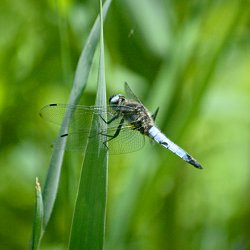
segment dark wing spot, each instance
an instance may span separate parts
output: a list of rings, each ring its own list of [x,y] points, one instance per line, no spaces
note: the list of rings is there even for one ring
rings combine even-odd
[[[64,137],[68,136],[68,133],[64,134],[63,134],[59,137]]]
[[[57,106],[57,104],[49,104],[49,106]]]

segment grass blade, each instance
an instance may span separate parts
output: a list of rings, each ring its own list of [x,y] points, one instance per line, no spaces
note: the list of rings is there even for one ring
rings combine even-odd
[[[43,233],[43,220],[44,214],[43,207],[44,209],[42,195],[39,180],[38,182],[38,178],[36,178],[36,200],[35,213],[33,225],[33,233],[31,242],[30,247],[30,249],[34,250],[39,248],[40,241]]]
[[[99,41],[100,26],[99,17],[98,17],[89,35],[84,48],[79,59],[74,80],[74,82],[70,96],[69,101],[70,104],[76,104],[78,103],[86,85],[95,50]],[[44,216],[43,229],[45,229],[49,221],[54,205],[58,188],[61,169],[62,164],[64,155],[64,151],[60,150],[54,149],[52,154],[48,172],[43,192]],[[63,121],[62,127],[64,130],[61,129],[60,134],[61,134],[67,129],[67,125],[70,121],[71,114],[67,114],[64,116],[68,118]],[[107,0],[103,7],[103,17],[105,18],[111,2],[111,0]]]
[[[105,147],[103,147],[103,136],[101,135],[96,140],[88,144],[85,159],[82,168],[81,177],[72,225],[70,243],[69,249],[103,249],[104,240],[106,207],[107,187],[107,176],[108,172],[107,163],[107,151]],[[100,0],[100,21],[101,25],[100,38],[100,59],[99,68],[98,87],[96,101],[96,105],[106,106],[106,89],[105,78],[104,55],[102,12],[101,8],[102,4]],[[94,117],[92,124],[92,129],[96,130],[101,127],[102,130],[107,131],[107,125],[98,117]],[[95,155],[87,153],[89,152],[95,152]]]

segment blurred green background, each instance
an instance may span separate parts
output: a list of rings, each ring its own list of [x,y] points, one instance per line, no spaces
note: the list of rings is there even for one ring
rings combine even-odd
[[[131,250],[176,249],[180,250],[187,249],[215,250],[227,249],[240,250],[250,249],[250,93],[250,3],[246,0],[197,1],[137,0],[117,0],[112,3],[105,24],[105,42],[107,94],[123,93],[123,82],[127,81],[134,91],[151,111],[160,106],[157,123],[167,136],[189,152],[204,166],[204,171],[197,170],[160,146],[148,143],[141,151],[126,155],[109,157],[109,189],[106,240],[106,249]],[[40,108],[47,103],[66,103],[71,89],[75,67],[86,38],[99,11],[99,1],[37,1],[33,0],[13,1],[1,0],[0,5],[0,145],[0,249],[27,249],[31,235],[35,195],[35,177],[38,176],[43,187],[51,152],[50,145],[58,129],[44,122],[38,115]],[[66,249],[68,241],[79,171],[82,160],[81,153],[66,153],[56,205],[42,243],[42,249]],[[98,67],[98,61],[93,67],[88,85],[81,103],[89,105],[94,104]]]

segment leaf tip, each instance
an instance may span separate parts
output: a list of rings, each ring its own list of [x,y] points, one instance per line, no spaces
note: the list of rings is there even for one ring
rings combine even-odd
[[[41,192],[41,188],[38,177],[36,177],[36,184],[35,185],[37,192]]]

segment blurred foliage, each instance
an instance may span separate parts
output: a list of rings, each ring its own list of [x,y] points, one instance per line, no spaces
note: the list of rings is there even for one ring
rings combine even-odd
[[[250,199],[249,194],[250,168],[250,117],[249,113],[250,103],[250,4],[248,0],[182,1],[117,0],[112,3],[105,25],[106,74],[108,86],[108,95],[123,92],[123,82],[127,81],[134,91],[151,111],[160,106],[157,124],[168,136],[194,156],[204,167],[204,171],[198,171],[158,145],[146,145],[143,150],[132,154],[110,157],[109,171],[109,192],[107,222],[106,249],[203,249],[250,249]],[[56,131],[38,117],[39,108],[48,103],[67,102],[78,57],[97,14],[99,1],[36,1],[32,0],[16,1],[1,0],[0,5],[0,120],[0,138],[1,142],[0,161],[1,172],[0,177],[0,249],[23,249],[28,247],[31,233],[35,199],[35,176],[39,177],[42,187],[51,153],[49,146]],[[42,243],[42,249],[66,249],[68,240],[79,170],[69,166],[81,165],[81,155],[74,153],[66,153],[58,197],[52,218]],[[94,65],[82,103],[90,105],[94,103],[98,67]]]

